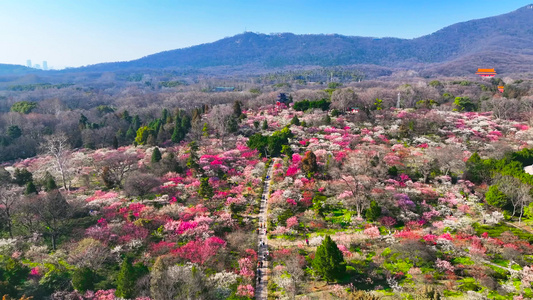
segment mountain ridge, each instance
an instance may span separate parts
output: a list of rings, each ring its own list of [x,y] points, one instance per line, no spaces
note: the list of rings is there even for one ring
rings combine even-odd
[[[309,34],[301,35],[290,33],[269,34],[246,32],[212,42],[179,49],[169,50],[149,55],[130,61],[103,63],[65,70],[61,72],[106,72],[147,69],[224,69],[228,72],[244,68],[251,72],[303,67],[322,67],[364,65],[373,65],[390,68],[409,69],[419,69],[430,73],[445,70],[447,64],[455,65],[457,61],[463,61],[460,74],[471,73],[472,69],[479,67],[491,67],[511,73],[516,69],[524,70],[524,64],[533,60],[533,4],[501,15],[456,23],[445,27],[430,34],[411,39],[403,39],[391,37],[379,38],[330,34]],[[474,57],[475,61],[463,59],[467,57]],[[474,64],[480,62],[487,64],[482,66]]]

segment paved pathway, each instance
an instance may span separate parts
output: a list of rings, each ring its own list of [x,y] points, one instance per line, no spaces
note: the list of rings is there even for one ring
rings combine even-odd
[[[266,300],[268,293],[267,287],[268,281],[268,262],[266,258],[268,251],[268,242],[266,233],[267,217],[267,208],[269,196],[269,192],[272,175],[272,166],[275,164],[273,159],[267,172],[267,177],[264,183],[264,191],[261,200],[259,217],[258,252],[258,259],[259,265],[257,270],[256,295],[256,299]]]

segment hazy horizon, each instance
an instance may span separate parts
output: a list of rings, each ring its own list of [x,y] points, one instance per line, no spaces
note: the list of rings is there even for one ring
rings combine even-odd
[[[0,15],[0,27],[11,29],[3,34],[4,44],[10,46],[0,48],[0,63],[24,65],[29,58],[35,65],[47,60],[49,68],[75,67],[106,62],[134,60],[150,54],[212,42],[247,31],[263,33],[288,32],[299,34],[339,34],[351,36],[414,38],[429,34],[454,23],[500,15],[530,4],[531,0],[510,0],[503,3],[493,0],[473,0],[466,3],[457,0],[440,2],[417,0],[405,3],[389,0],[365,1],[338,1],[333,4],[315,0],[305,1],[301,0],[285,1],[278,0],[260,1],[231,1],[225,2],[209,0],[186,2],[161,1],[153,2],[135,0],[126,2],[116,1],[36,1],[23,0],[4,3]]]

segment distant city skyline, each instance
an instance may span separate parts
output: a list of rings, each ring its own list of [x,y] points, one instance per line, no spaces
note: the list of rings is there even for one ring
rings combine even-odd
[[[453,0],[445,1],[423,0],[396,1],[390,0],[339,0],[332,2],[317,0],[235,0],[222,1],[208,0],[183,1],[101,0],[53,0],[16,0],[3,2],[0,17],[3,44],[10,47],[0,47],[0,63],[27,65],[29,57],[36,62],[53,61],[56,69],[107,62],[131,60],[159,52],[208,43],[246,31],[265,33],[288,32],[299,34],[325,34],[334,33],[352,36],[414,38],[429,34],[455,23],[507,13],[532,3],[533,0],[473,0],[465,1]]]
[[[30,68],[32,68],[44,70],[49,70],[47,61],[43,61],[42,64],[42,68],[40,64],[32,64],[32,60],[31,59],[27,59],[29,60],[26,60],[26,66]]]

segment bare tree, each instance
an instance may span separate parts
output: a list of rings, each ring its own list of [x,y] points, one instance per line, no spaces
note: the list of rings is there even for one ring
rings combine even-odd
[[[6,185],[0,185],[0,216],[8,231],[11,238],[13,238],[13,232],[12,234],[13,226],[14,216],[17,205],[21,197],[21,189],[14,186]]]
[[[346,205],[355,209],[358,217],[361,217],[362,211],[370,202],[370,194],[372,189],[383,174],[384,170],[383,165],[380,158],[382,154],[378,151],[372,150],[357,150],[349,153],[345,160],[343,165],[339,168],[331,168],[332,176],[337,178],[342,184],[340,185],[352,194],[344,199]]]
[[[342,111],[344,111],[351,106],[356,105],[357,99],[358,101],[358,95],[351,89],[347,88],[345,89],[341,89],[335,90],[332,94],[331,99],[332,103],[332,107],[338,109]]]
[[[529,192],[531,188],[528,184],[523,183],[518,179],[511,176],[503,176],[499,175],[494,179],[497,185],[501,192],[502,192],[507,196],[513,207],[513,211],[512,215],[515,216],[518,210],[519,214],[519,223],[520,223],[525,209],[533,200]]]
[[[70,182],[69,161],[69,148],[68,139],[66,135],[62,134],[55,134],[57,135],[52,135],[45,138],[45,141],[42,147],[46,154],[50,155],[54,158],[55,162],[55,166],[61,177],[63,187],[68,191],[70,187]]]
[[[432,160],[436,160],[442,173],[447,175],[451,172],[458,173],[464,169],[463,153],[462,149],[458,146],[454,145],[445,145],[439,148],[434,148],[428,149],[428,155]]]
[[[66,200],[60,192],[56,190],[54,190],[43,196],[31,197],[25,197],[21,198],[20,206],[17,205],[17,223],[26,228],[31,232],[39,232],[50,237],[53,249],[55,250],[57,245],[57,240],[63,233],[69,220],[72,210]]]
[[[133,152],[115,151],[110,153],[100,160],[101,174],[105,184],[110,188],[116,186],[122,188],[123,182],[127,174],[132,171],[136,169],[138,161],[137,154]]]
[[[305,265],[305,259],[299,255],[291,255],[285,259],[285,264],[287,271],[290,275],[292,286],[288,290],[291,299],[295,299],[295,296],[300,292],[301,286],[304,281],[305,277],[305,272],[302,267]]]
[[[230,126],[229,125],[229,121],[233,116],[233,110],[231,106],[227,104],[223,104],[225,105],[220,105],[214,106],[211,110],[208,115],[209,124],[214,128],[219,136],[221,143],[222,148],[224,148],[224,143],[226,135],[229,133]]]
[[[141,197],[149,193],[149,192],[160,184],[159,179],[155,175],[147,173],[133,172],[126,179],[124,185],[124,190],[128,196],[139,196]]]

